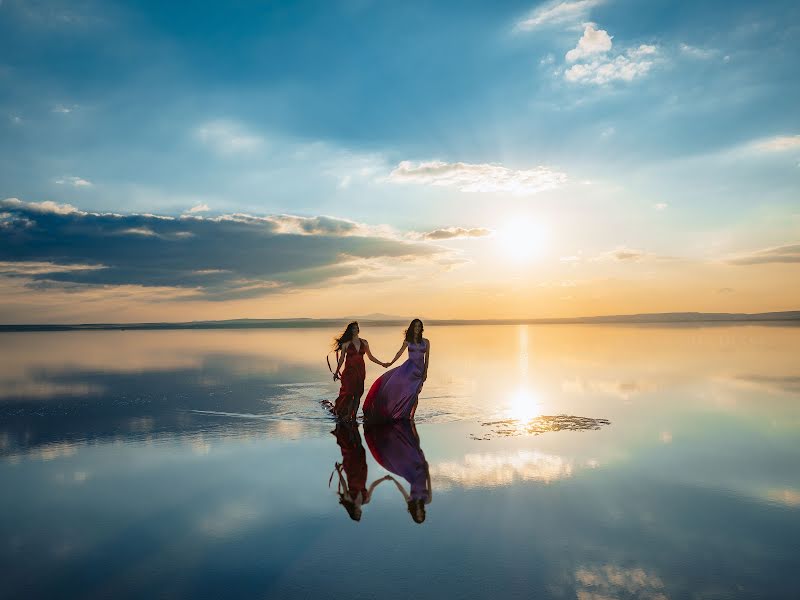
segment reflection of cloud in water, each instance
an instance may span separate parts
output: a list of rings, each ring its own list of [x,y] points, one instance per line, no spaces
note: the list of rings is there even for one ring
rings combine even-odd
[[[595,567],[581,567],[575,571],[575,579],[578,586],[576,594],[578,600],[609,600],[624,597],[632,597],[650,600],[668,600],[663,590],[664,585],[661,579],[639,567],[635,568],[625,568],[614,565],[604,565]]]
[[[583,395],[590,394],[598,394],[608,396],[618,397],[624,400],[628,400],[634,395],[656,391],[659,387],[655,382],[647,381],[634,381],[602,380],[592,379],[588,380],[575,379],[571,380],[564,380],[561,384],[562,391],[570,393],[575,393]]]
[[[543,415],[529,420],[510,419],[497,421],[485,422],[480,425],[490,428],[490,432],[479,436],[473,435],[472,438],[478,440],[485,440],[490,439],[494,436],[500,436],[505,437],[521,435],[539,435],[543,433],[567,430],[574,431],[599,430],[604,425],[609,425],[610,421],[600,418],[594,418],[566,415],[551,416]]]
[[[56,396],[83,396],[98,395],[106,391],[102,385],[79,383],[61,383],[31,380],[18,380],[0,380],[0,400],[7,398],[22,399],[44,399]]]
[[[547,454],[536,451],[520,451],[513,454],[502,455],[492,454],[466,454],[461,461],[448,461],[436,463],[430,466],[430,473],[436,489],[447,489],[453,486],[469,488],[476,487],[493,487],[510,485],[518,481],[535,481],[546,483],[571,477],[573,473],[573,463],[560,456]]]
[[[225,537],[233,535],[247,528],[253,522],[263,515],[263,505],[252,501],[238,500],[226,503],[219,507],[213,512],[201,518],[198,523],[198,528],[202,533],[214,537]]]
[[[65,443],[56,443],[48,444],[37,449],[32,454],[33,457],[43,461],[49,461],[59,458],[72,456],[78,453],[79,444],[76,444],[64,442]]]
[[[770,376],[772,375],[738,375],[723,379],[724,382],[735,386],[771,393],[795,395],[800,394],[800,375]]]
[[[800,507],[800,491],[792,489],[776,489],[767,491],[767,498],[772,501],[792,508]]]

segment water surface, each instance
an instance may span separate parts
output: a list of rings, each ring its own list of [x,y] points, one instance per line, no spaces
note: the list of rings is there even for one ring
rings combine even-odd
[[[0,383],[0,565],[4,579],[0,597],[310,597],[371,598],[375,597],[730,598],[795,598],[800,559],[800,329],[763,326],[672,327],[552,326],[430,326],[431,368],[417,411],[415,443],[427,463],[432,494],[423,523],[415,523],[398,488],[390,480],[378,484],[359,521],[352,520],[336,495],[335,469],[345,455],[319,402],[337,395],[323,359],[334,330],[158,331],[109,331],[1,334]],[[378,358],[391,359],[402,340],[395,328],[363,330]],[[362,426],[368,484],[390,474],[374,456]],[[367,385],[383,370],[368,362]],[[408,492],[412,484],[395,474]]]

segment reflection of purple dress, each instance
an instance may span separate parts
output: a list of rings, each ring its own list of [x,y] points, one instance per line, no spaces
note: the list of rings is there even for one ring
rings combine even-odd
[[[363,404],[364,417],[366,421],[375,422],[412,419],[418,402],[418,395],[421,390],[426,343],[408,343],[408,359],[401,365],[382,374],[372,385]]]
[[[428,465],[423,454],[413,421],[403,420],[389,423],[365,425],[365,437],[370,450],[374,458],[382,467],[406,480],[410,485],[410,498],[417,500],[421,499],[427,502],[430,498],[430,491],[428,485]]]

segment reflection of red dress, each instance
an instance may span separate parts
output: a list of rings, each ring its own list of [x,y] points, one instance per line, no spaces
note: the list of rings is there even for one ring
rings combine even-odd
[[[367,491],[367,483],[368,470],[366,460],[366,453],[361,441],[357,425],[352,426],[339,422],[333,432],[341,449],[342,457],[342,466],[345,473],[350,497],[354,500],[360,491],[362,495],[362,499],[366,501]]]
[[[348,346],[345,352],[346,357],[344,368],[341,374],[341,385],[339,395],[335,402],[335,412],[337,417],[354,419],[360,403],[360,399],[363,394],[366,371],[364,360],[364,354],[366,347],[366,342],[362,340],[358,351],[352,342]]]

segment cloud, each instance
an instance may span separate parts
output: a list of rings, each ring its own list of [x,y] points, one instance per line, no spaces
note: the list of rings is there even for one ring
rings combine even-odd
[[[630,49],[612,59],[607,57],[598,58],[586,63],[575,64],[564,72],[564,76],[567,81],[577,83],[603,85],[616,81],[624,81],[629,82],[648,73],[654,64],[659,50],[655,46],[642,44],[637,48]]]
[[[460,238],[468,238],[485,237],[492,234],[491,230],[484,228],[472,228],[450,227],[448,228],[442,228],[421,234],[421,238],[429,240],[444,240]]]
[[[711,49],[707,49],[695,47],[683,43],[679,45],[681,53],[689,57],[702,60],[707,60],[712,58],[718,54],[718,51]]]
[[[521,450],[515,453],[505,455],[489,454],[467,454],[460,460],[446,461],[430,465],[430,474],[437,488],[448,489],[452,487],[470,488],[507,486],[520,481],[533,481],[547,483],[572,477],[574,469],[572,462],[559,456],[542,453],[538,451]]]
[[[601,254],[592,260],[599,261],[637,262],[643,260],[652,256],[652,255],[641,250],[633,249],[624,246],[620,246],[615,249]]]
[[[68,177],[63,177],[56,180],[56,183],[60,185],[70,185],[74,187],[92,187],[93,183],[83,178],[75,176],[66,176]]]
[[[455,187],[464,192],[508,192],[516,194],[532,194],[558,187],[567,181],[566,174],[541,166],[528,170],[515,170],[493,164],[448,163],[437,161],[414,163],[410,161],[403,161],[389,174],[388,181],[395,183],[408,183]]]
[[[245,154],[254,152],[262,147],[264,140],[260,137],[246,130],[244,126],[236,122],[225,120],[217,120],[203,124],[195,130],[195,138],[217,153],[223,155]]]
[[[406,260],[433,260],[445,251],[425,242],[401,240],[396,236],[378,234],[382,229],[332,217],[225,215],[213,218],[190,215],[167,217],[157,215],[92,213],[53,203],[29,203],[14,199],[0,200],[0,262],[6,272],[13,269],[9,264],[18,264],[16,275],[29,277],[31,286],[138,286],[179,289],[197,299],[216,300],[257,297],[272,293],[316,285],[362,274],[370,263]]]
[[[800,135],[783,135],[759,140],[752,142],[751,146],[756,150],[764,152],[780,152],[800,149]]]
[[[62,114],[68,114],[74,111],[77,107],[77,105],[69,105],[57,104],[52,110],[52,112]]]
[[[187,213],[191,214],[210,211],[210,209],[208,205],[204,203],[200,204],[198,204],[192,207],[186,211]]]
[[[612,37],[604,30],[597,30],[591,23],[585,26],[584,32],[576,47],[566,53],[565,58],[568,62],[574,62],[586,58],[595,54],[603,54],[611,50],[612,46]]]
[[[525,18],[516,23],[515,30],[522,31],[529,31],[543,26],[573,24],[584,21],[592,8],[602,3],[604,0],[583,0],[561,1],[557,0],[545,3],[535,9]]]
[[[800,263],[800,244],[792,244],[759,250],[733,258],[726,262],[737,265],[747,265],[777,263]]]
[[[661,211],[662,211],[669,207],[668,203],[662,202],[653,205],[653,206],[656,210]]]

